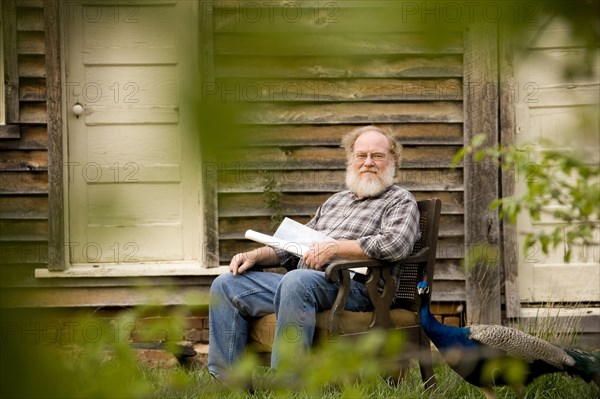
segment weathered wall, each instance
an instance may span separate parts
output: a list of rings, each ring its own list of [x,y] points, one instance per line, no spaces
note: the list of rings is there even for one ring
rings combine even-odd
[[[365,3],[350,5],[338,2],[326,9],[318,3],[294,7],[280,6],[250,9],[234,2],[216,1],[203,20],[213,27],[213,39],[208,54],[212,56],[206,94],[207,100],[244,106],[240,134],[242,143],[219,149],[215,162],[219,170],[213,176],[218,186],[218,232],[220,261],[227,264],[233,254],[256,246],[242,237],[247,228],[265,232],[274,232],[272,221],[286,215],[301,222],[307,222],[318,206],[333,193],[345,188],[345,154],[339,146],[341,136],[355,127],[372,123],[391,131],[404,148],[404,158],[397,182],[414,193],[418,199],[436,197],[442,199],[442,213],[435,280],[434,300],[459,301],[464,299],[464,277],[459,267],[464,245],[464,181],[462,168],[450,168],[451,159],[463,143],[463,33],[460,27],[452,26],[440,33],[434,46],[425,40],[424,34],[394,14],[402,9],[377,8]],[[271,201],[262,193],[266,190],[273,194]]]
[[[18,126],[18,135],[0,135],[0,254],[1,274],[0,284],[4,286],[14,281],[33,274],[33,269],[37,267],[45,267],[47,261],[48,243],[48,149],[46,94],[46,83],[44,1],[19,1],[15,3],[10,1],[3,5],[3,9],[11,2],[13,7],[6,8],[3,20],[7,27],[15,27],[15,42],[7,43],[4,48],[12,46],[14,50],[5,55],[8,61],[15,63],[17,77],[15,81],[18,95],[18,120],[14,125]]]

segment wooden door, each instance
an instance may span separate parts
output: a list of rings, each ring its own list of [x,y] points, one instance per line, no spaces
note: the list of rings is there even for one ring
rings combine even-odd
[[[67,123],[66,178],[69,256],[71,264],[123,263],[176,261],[197,262],[200,255],[199,152],[193,126],[188,122],[189,107],[182,99],[185,87],[190,85],[190,69],[193,64],[195,3],[188,1],[129,1],[125,4],[96,1],[63,4],[65,55],[64,103]]]
[[[600,147],[598,140],[598,119],[600,71],[597,55],[593,67],[593,76],[565,77],[564,72],[567,64],[583,62],[584,48],[569,39],[569,32],[557,21],[552,21],[538,33],[537,39],[531,43],[526,56],[516,60],[516,78],[519,90],[516,109],[517,143],[534,142],[542,149],[548,140],[568,150],[574,148],[587,152],[589,162],[597,164]],[[519,259],[520,298],[522,302],[600,302],[600,250],[598,246],[583,248],[573,248],[573,256],[570,264],[563,261],[564,247],[560,247],[545,256],[539,247],[533,247],[527,253],[523,253],[523,242],[520,238]],[[519,234],[530,231],[553,228],[558,225],[558,221],[547,218],[535,223],[526,215],[521,215],[517,225]],[[522,190],[529,176],[528,169],[517,172],[516,195]],[[539,167],[533,163],[527,167]]]

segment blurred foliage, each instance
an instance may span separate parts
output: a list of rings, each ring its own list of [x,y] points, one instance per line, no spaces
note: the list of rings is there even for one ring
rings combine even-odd
[[[96,318],[83,318],[69,323],[70,327],[66,335],[56,340],[48,335],[55,333],[47,327],[55,324],[46,312],[30,310],[9,311],[3,310],[1,316],[3,332],[0,364],[1,370],[0,398],[124,398],[147,398],[152,396],[151,387],[143,382],[142,375],[133,351],[125,340],[115,339],[114,329],[109,322]]]
[[[191,91],[188,87],[187,98],[192,105],[194,110],[194,122],[201,140],[202,150],[206,155],[212,156],[218,148],[229,147],[233,147],[239,145],[242,141],[243,136],[240,127],[241,118],[244,107],[243,103],[226,101],[221,98],[218,93],[218,86],[216,84],[203,82],[197,78],[191,86],[200,90]]]
[[[487,360],[482,369],[481,374],[482,380],[487,384],[493,385],[495,381],[500,378],[504,379],[509,386],[521,386],[525,383],[529,366],[525,361],[513,358],[494,358]]]
[[[60,334],[57,321],[47,312],[34,310],[1,312],[2,337],[0,398],[156,398],[157,392],[168,393],[174,397],[216,397],[246,395],[245,387],[254,386],[270,393],[275,397],[286,398],[293,393],[302,392],[309,397],[320,397],[322,392],[332,386],[345,397],[360,397],[361,390],[376,383],[379,373],[385,372],[403,346],[403,337],[398,333],[376,331],[358,340],[333,339],[306,355],[298,355],[294,345],[283,345],[281,367],[273,372],[261,366],[256,355],[249,353],[241,359],[231,373],[228,386],[224,386],[213,380],[206,372],[193,368],[188,371],[184,367],[144,368],[130,339],[135,328],[120,329],[115,327],[135,325],[137,320],[156,313],[156,309],[146,307],[128,310],[110,320],[95,316],[72,319],[64,325],[71,326]],[[165,333],[166,350],[174,353],[183,330],[185,311],[180,310],[147,328],[149,335],[138,335],[137,340],[156,342],[156,335]],[[194,374],[204,375],[204,382],[198,386]],[[390,363],[381,362],[383,355]]]
[[[343,338],[332,338],[322,343],[309,353],[299,354],[297,346],[290,342],[279,343],[281,357],[279,367],[274,371],[261,366],[261,361],[256,354],[249,352],[241,359],[228,377],[228,385],[235,390],[242,392],[248,387],[252,387],[256,390],[269,391],[275,398],[289,398],[291,393],[301,393],[307,397],[322,397],[327,390],[334,387],[342,397],[361,397],[361,390],[378,383],[378,379],[384,375],[398,376],[396,355],[402,351],[404,339],[402,333],[377,330],[355,339]]]
[[[26,308],[0,309],[0,398],[155,398],[155,390],[144,369],[150,363],[141,361],[137,349],[139,343],[150,344],[142,347],[156,348],[171,353],[176,357],[181,353],[186,320],[189,315],[205,307],[196,304],[206,301],[191,295],[184,295],[184,301],[190,305],[165,308],[163,299],[140,287],[139,291],[147,293],[147,305],[124,309],[117,314],[110,312],[104,315],[100,308],[95,311],[70,309]],[[182,373],[182,368],[166,368],[163,382],[168,389],[177,390],[188,384],[189,377]]]
[[[433,392],[425,390],[417,368],[412,364],[404,378],[398,384],[394,357],[404,349],[403,336],[399,333],[376,331],[358,339],[331,339],[308,354],[298,355],[293,345],[284,345],[280,369],[273,370],[261,365],[257,356],[250,352],[233,368],[227,387],[212,378],[204,368],[176,366],[167,368],[142,366],[126,336],[115,335],[115,325],[127,326],[137,318],[149,315],[150,309],[146,308],[144,312],[130,311],[110,321],[103,321],[95,316],[78,319],[71,324],[78,324],[87,334],[69,334],[64,341],[50,343],[39,343],[40,333],[35,323],[44,324],[44,315],[37,311],[1,312],[2,335],[0,398],[156,398],[167,399],[216,398],[249,398],[262,399],[285,398],[311,399],[378,398],[481,398],[481,392],[466,382],[443,363],[435,364],[437,387]],[[559,399],[569,397],[598,397],[599,391],[597,387],[566,375],[557,374],[542,377],[529,386],[526,399]],[[515,398],[508,386],[495,389],[498,398]],[[516,369],[514,378],[518,381],[519,375]],[[180,311],[174,318],[184,317]]]
[[[553,220],[554,226],[525,233],[523,250],[526,254],[534,247],[540,248],[545,255],[564,243],[564,262],[570,262],[574,247],[588,248],[598,244],[596,234],[600,226],[600,165],[596,162],[591,162],[573,147],[566,149],[549,143],[543,148],[532,143],[525,144],[518,147],[497,145],[484,147],[485,135],[480,134],[473,137],[472,141],[458,152],[452,163],[457,164],[464,158],[472,155],[475,162],[492,161],[506,171],[514,170],[518,177],[523,174],[524,190],[517,194],[497,199],[490,204],[490,209],[499,209],[500,215],[515,225],[519,213],[526,212],[534,223],[544,220]]]

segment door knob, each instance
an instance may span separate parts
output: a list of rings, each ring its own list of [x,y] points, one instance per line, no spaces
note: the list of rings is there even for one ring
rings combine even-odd
[[[83,114],[84,110],[83,106],[79,103],[77,103],[73,105],[72,110],[78,119],[80,115]]]

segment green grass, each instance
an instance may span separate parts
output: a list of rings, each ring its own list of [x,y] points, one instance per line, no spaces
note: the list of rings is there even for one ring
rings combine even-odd
[[[127,343],[108,346],[90,345],[60,354],[54,348],[35,346],[8,346],[6,351],[0,352],[0,398],[109,398],[196,399],[200,398],[259,399],[291,398],[296,399],[408,398],[477,399],[485,398],[478,389],[465,382],[438,358],[434,371],[438,387],[432,391],[425,391],[416,365],[410,368],[407,377],[399,384],[390,384],[379,375],[385,350],[397,349],[392,335],[383,340],[380,335],[374,334],[359,343],[341,340],[326,348],[316,349],[307,356],[290,357],[275,374],[259,364],[253,356],[245,357],[234,370],[233,386],[244,387],[250,376],[257,387],[254,396],[241,389],[229,390],[209,376],[205,368],[142,368]],[[562,373],[541,377],[527,388],[525,399],[583,399],[600,397],[600,388]],[[504,386],[496,389],[498,399],[516,398],[513,392]],[[285,373],[294,373],[298,378],[285,384],[277,383]],[[274,383],[265,383],[273,377],[278,378]]]
[[[291,398],[296,399],[408,398],[479,399],[484,397],[480,391],[462,380],[439,357],[435,355],[437,388],[431,391],[424,390],[417,367],[410,367],[408,375],[400,384],[390,384],[380,376],[386,360],[395,359],[404,349],[405,341],[401,332],[389,331],[374,331],[358,339],[334,339],[316,347],[304,356],[298,356],[294,346],[281,343],[281,361],[275,373],[262,366],[256,356],[249,355],[240,360],[231,374],[232,385],[238,387],[247,386],[250,378],[257,388],[253,396],[242,389],[228,390],[209,376],[205,368],[142,368],[135,353],[128,342],[115,342],[111,334],[102,334],[102,339],[65,346],[46,344],[31,345],[16,336],[9,336],[0,351],[0,398],[55,398],[59,399],[82,398],[196,399],[200,398],[261,399]],[[564,373],[542,376],[527,388],[525,399],[576,399],[600,398],[600,389],[579,379],[570,377]],[[501,386],[495,390],[499,399],[515,398],[513,391]]]
[[[146,383],[152,387],[153,397],[163,399],[221,398],[234,399],[274,399],[278,398],[309,399],[317,398],[330,399],[373,398],[373,399],[388,398],[426,399],[430,398],[459,399],[480,399],[485,397],[480,390],[465,382],[445,364],[439,364],[434,367],[438,386],[434,391],[428,392],[423,387],[417,367],[411,367],[406,379],[398,384],[391,384],[382,378],[378,378],[335,386],[324,383],[316,392],[313,386],[309,391],[282,388],[274,389],[267,387],[257,388],[253,395],[242,390],[232,390],[224,387],[209,376],[205,369],[189,370],[179,370],[176,374],[157,369],[143,370],[142,374]],[[552,374],[539,378],[526,389],[525,399],[561,399],[574,398],[583,399],[600,397],[600,390],[596,386],[563,374]],[[495,391],[498,399],[517,398],[508,387],[497,387]],[[261,370],[254,373],[254,379],[259,380],[267,374]]]

